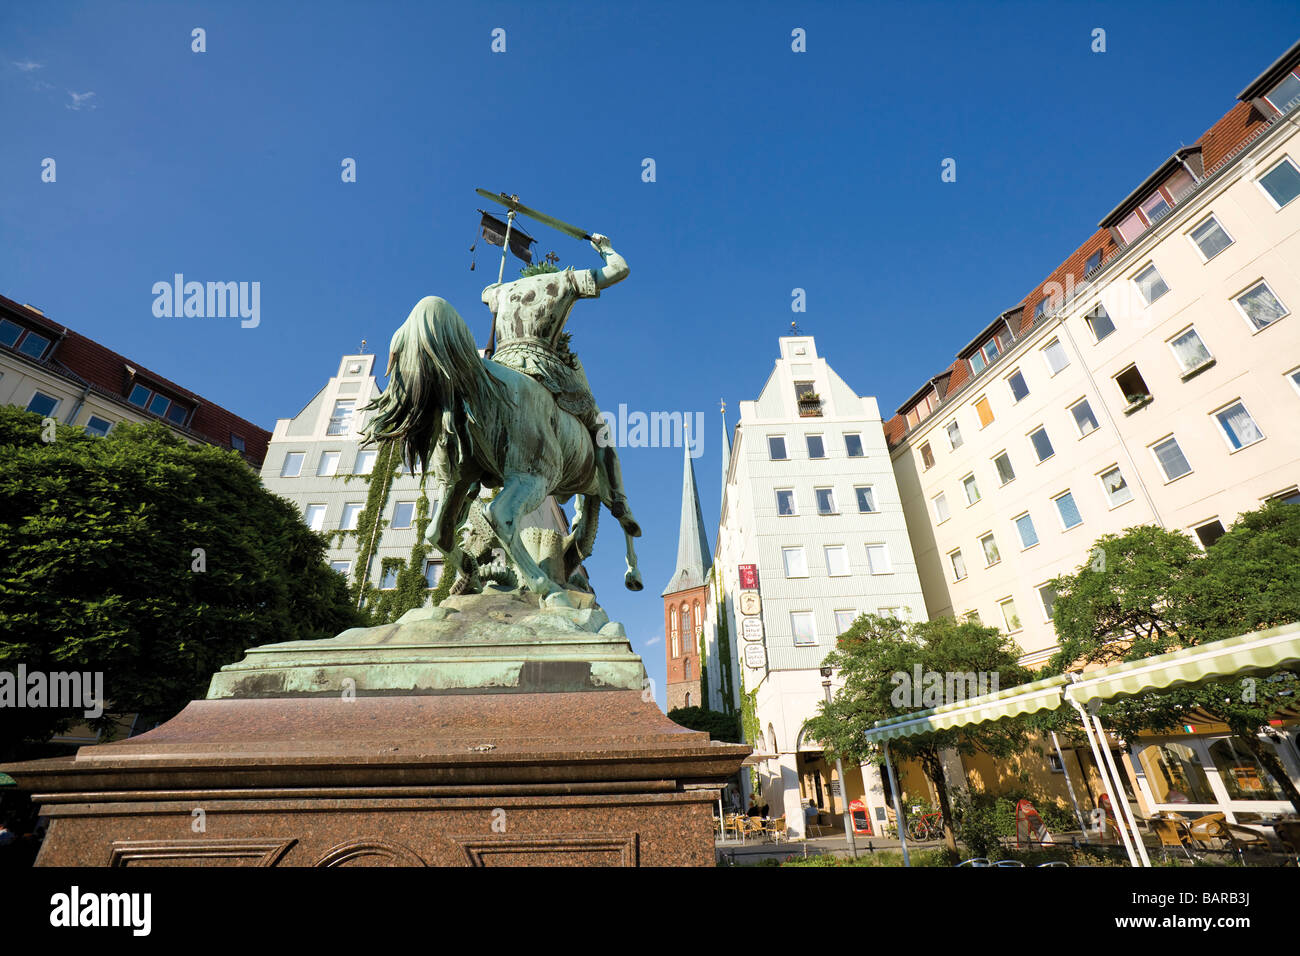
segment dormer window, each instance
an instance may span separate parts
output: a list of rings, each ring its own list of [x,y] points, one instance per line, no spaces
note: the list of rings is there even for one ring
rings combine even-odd
[[[1186,169],[1179,168],[1160,186],[1139,203],[1137,207],[1124,219],[1119,223],[1117,228],[1123,242],[1130,243],[1166,215],[1196,182]]]
[[[0,319],[0,344],[12,347],[18,351],[34,359],[40,360],[47,354],[52,340],[46,336],[6,319]]]
[[[1001,353],[1007,349],[1014,339],[1009,330],[1004,326],[982,343],[968,358],[969,363],[973,374],[978,375],[986,367],[999,357]]]
[[[1099,248],[1087,258],[1084,268],[1084,276],[1086,277],[1100,267],[1102,258],[1102,252]]]
[[[184,426],[192,411],[190,407],[159,392],[144,384],[137,382],[133,387],[128,397],[129,402],[175,425]]]
[[[1268,103],[1281,114],[1285,114],[1300,103],[1300,79],[1294,69],[1289,73],[1264,96]],[[1300,70],[1300,66],[1295,69]]]

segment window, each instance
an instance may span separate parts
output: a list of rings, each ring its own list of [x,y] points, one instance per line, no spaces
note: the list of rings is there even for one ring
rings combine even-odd
[[[1295,504],[1300,505],[1300,488],[1294,487],[1270,496],[1266,501],[1280,501],[1284,503]]]
[[[1127,404],[1132,405],[1143,403],[1152,398],[1150,391],[1136,366],[1131,366],[1113,378]]]
[[[148,411],[161,417],[166,413],[171,403],[169,399],[162,395],[155,393],[150,401],[148,405]]]
[[[796,514],[794,494],[793,490],[786,489],[775,491],[778,516],[790,516]]]
[[[1300,103],[1300,82],[1294,70],[1285,76],[1270,92],[1266,94],[1265,99],[1280,113],[1284,114]]]
[[[1111,507],[1115,507],[1132,500],[1132,493],[1125,480],[1119,468],[1115,467],[1103,473],[1100,478],[1105,493]]]
[[[1017,612],[1013,598],[1008,597],[999,601],[998,605],[1003,617],[1007,632],[1012,633],[1021,630],[1022,626]]]
[[[949,557],[953,573],[953,577],[954,581],[959,581],[963,579],[967,576],[967,570],[960,548],[949,553]]]
[[[1098,249],[1089,256],[1085,263],[1083,272],[1085,277],[1100,267],[1102,258],[1102,250]]]
[[[398,569],[393,567],[383,569],[381,579],[380,590],[395,590],[397,586]]]
[[[1287,378],[1299,394],[1300,392],[1300,368],[1287,373]]]
[[[1266,282],[1262,280],[1234,299],[1236,305],[1255,331],[1261,330],[1286,315],[1288,311],[1276,297]]]
[[[350,434],[355,400],[337,400],[332,411],[326,434],[332,436],[346,435]]]
[[[286,455],[283,462],[280,477],[299,477],[305,456],[304,452],[291,452]]]
[[[812,645],[817,643],[814,613],[810,611],[797,611],[790,614],[793,640],[796,645]]]
[[[1100,428],[1087,400],[1082,399],[1069,407],[1081,438]]]
[[[670,630],[671,636],[670,640],[671,654],[673,658],[679,657],[681,652],[680,639],[678,628],[679,617],[675,608],[670,608],[668,613],[670,624]]]
[[[1029,437],[1033,446],[1039,462],[1045,461],[1054,455],[1054,450],[1044,427],[1041,427],[1030,433]]]
[[[1195,370],[1211,361],[1212,356],[1200,338],[1195,329],[1191,328],[1172,339],[1169,343],[1171,349],[1181,370],[1185,374]]]
[[[106,437],[113,423],[92,414],[84,427],[85,433],[96,435],[100,437]]]
[[[358,452],[354,465],[354,474],[361,475],[370,474],[373,470],[376,460],[376,450],[362,450]]]
[[[166,414],[166,418],[173,423],[183,427],[188,416],[188,410],[182,406],[176,403],[172,403]]]
[[[26,407],[27,411],[36,413],[44,417],[52,416],[60,403],[58,398],[36,391],[32,396]]]
[[[1052,339],[1042,351],[1051,375],[1055,375],[1070,364],[1064,348],[1058,339]]]
[[[986,562],[986,567],[992,566],[1000,562],[1000,554],[995,541],[994,536],[991,532],[980,538],[980,542]]]
[[[18,351],[35,359],[41,359],[51,343],[50,339],[29,329],[18,346]]]
[[[978,351],[970,356],[969,362],[973,375],[978,375],[987,365],[986,358]]]
[[[24,330],[22,327],[6,319],[0,319],[0,344],[12,347],[18,340]]]
[[[1010,375],[1007,380],[1010,391],[1013,397],[1013,402],[1018,402],[1024,398],[1030,393],[1021,371],[1017,370]]]
[[[992,423],[994,419],[987,397],[981,397],[975,403],[975,408],[982,428]]]
[[[805,554],[802,547],[782,548],[783,560],[786,578],[799,578],[808,576]]]
[[[1030,514],[1027,512],[1013,519],[1022,543],[1022,548],[1027,549],[1039,544],[1039,540]]]
[[[834,615],[837,635],[842,634],[848,630],[856,619],[857,615],[856,611],[848,609],[834,611]]]
[[[872,513],[877,511],[874,500],[874,491],[872,486],[857,486],[855,490],[858,508],[860,513]]]
[[[866,549],[869,570],[872,575],[891,573],[892,567],[886,544],[867,544]]]
[[[948,423],[945,427],[951,450],[955,450],[961,447],[964,441],[962,437],[958,423],[955,420]]]
[[[848,457],[853,458],[864,457],[864,450],[860,434],[851,433],[844,436],[846,451]]]
[[[769,456],[770,460],[787,460],[787,455],[784,436],[768,436]]]
[[[1043,297],[1037,304],[1034,310],[1032,322],[1037,323],[1048,310],[1050,303],[1050,297]]]
[[[818,513],[821,515],[829,515],[837,513],[834,500],[833,489],[829,488],[818,488],[814,490]]]
[[[1215,217],[1211,216],[1189,232],[1189,237],[1197,247],[1203,259],[1207,262],[1232,244],[1233,240],[1220,225]]]
[[[940,524],[946,521],[950,518],[950,512],[946,500],[946,496],[943,492],[932,498],[936,522]]]
[[[245,441],[243,437],[232,433],[230,437],[230,444],[232,449],[241,453],[246,451]]]
[[[1115,327],[1104,307],[1099,305],[1085,316],[1085,320],[1093,337],[1095,342],[1099,342],[1115,331]]]
[[[962,485],[968,505],[972,505],[980,500],[981,496],[978,489],[976,480],[973,473],[962,478]]]
[[[404,529],[411,528],[413,525],[415,506],[415,501],[400,501],[395,504],[391,528],[396,529]]]
[[[147,406],[151,393],[150,389],[140,384],[133,385],[133,387],[128,398],[130,403],[142,408]]]
[[[994,457],[993,460],[999,479],[1001,485],[1004,485],[1015,479],[1015,474],[1007,454],[1004,450]]]
[[[336,475],[341,452],[336,451],[326,451],[321,454],[318,466],[317,477],[332,476]]]
[[[350,571],[351,565],[351,561],[347,560],[337,560],[330,563],[331,569],[337,573],[346,576]]]
[[[1207,549],[1226,533],[1225,529],[1220,520],[1216,519],[1198,526],[1194,530],[1202,546]]]
[[[1148,306],[1152,304],[1163,295],[1168,292],[1169,288],[1154,265],[1150,265],[1136,276],[1134,281]]]
[[[364,504],[357,502],[344,503],[340,521],[340,530],[356,530],[358,525],[358,520]]]
[[[305,513],[306,522],[309,528],[314,531],[319,531],[323,530],[326,507],[324,504],[308,504]]]
[[[1053,499],[1056,505],[1064,529],[1068,530],[1081,524],[1082,520],[1081,516],[1071,492],[1067,491]]]
[[[1057,598],[1057,593],[1055,587],[1049,583],[1037,587],[1037,591],[1044,614],[1044,620],[1049,621],[1052,619],[1055,601]]]
[[[821,435],[807,435],[806,440],[808,454],[810,459],[820,459],[825,457],[825,452],[823,439]]]
[[[1243,404],[1239,401],[1213,414],[1225,438],[1233,452],[1262,440],[1264,436]]]
[[[848,552],[845,546],[835,545],[837,546],[825,546],[824,553],[829,576],[846,576],[850,574]]]
[[[1149,222],[1153,224],[1170,211],[1170,204],[1161,193],[1158,191],[1138,206]]]
[[[1166,439],[1151,446],[1151,450],[1162,470],[1167,481],[1172,481],[1193,471],[1173,435]]]
[[[927,441],[921,445],[919,450],[924,470],[928,470],[934,466],[935,460],[930,446]]]
[[[1259,179],[1259,183],[1275,206],[1280,209],[1288,204],[1300,194],[1300,172],[1289,158],[1285,158]]]
[[[436,588],[440,579],[443,569],[443,562],[435,560],[427,560],[425,566],[425,574],[426,586],[431,589]]]

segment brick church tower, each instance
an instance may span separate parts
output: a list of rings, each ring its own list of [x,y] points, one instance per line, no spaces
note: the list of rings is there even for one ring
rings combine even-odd
[[[667,709],[706,705],[701,693],[700,670],[700,647],[704,613],[710,580],[711,554],[706,537],[688,440],[685,444],[681,518],[676,568],[668,585],[662,593],[664,602],[667,687]]]

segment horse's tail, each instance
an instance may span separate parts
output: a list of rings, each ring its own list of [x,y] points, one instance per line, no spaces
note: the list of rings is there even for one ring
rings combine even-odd
[[[404,460],[414,469],[417,464],[425,471],[434,443],[441,438],[447,442],[448,466],[453,472],[474,453],[467,417],[486,407],[486,402],[505,400],[504,387],[485,369],[476,344],[465,322],[451,305],[440,297],[427,297],[419,301],[391,340],[388,365],[389,385],[367,408],[377,411],[365,429],[371,441],[404,440]]]

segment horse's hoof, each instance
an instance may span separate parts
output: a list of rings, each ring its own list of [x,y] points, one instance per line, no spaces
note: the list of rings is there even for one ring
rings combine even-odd
[[[644,586],[638,569],[631,569],[626,572],[625,577],[625,585],[627,589],[635,592],[643,590]]]

